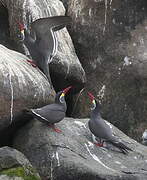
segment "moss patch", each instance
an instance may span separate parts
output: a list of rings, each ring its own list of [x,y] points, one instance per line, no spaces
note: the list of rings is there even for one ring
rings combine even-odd
[[[25,180],[40,180],[40,178],[36,175],[34,175],[34,171],[33,170],[29,168],[30,169],[25,169],[22,167],[18,167],[9,169],[5,170],[2,170],[0,173],[0,175],[6,175],[11,177],[18,176],[16,177],[21,177]]]

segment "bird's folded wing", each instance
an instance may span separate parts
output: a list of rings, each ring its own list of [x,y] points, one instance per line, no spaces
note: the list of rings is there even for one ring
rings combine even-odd
[[[44,109],[38,109],[32,110],[32,112],[35,116],[36,118],[41,120],[41,118],[44,122],[53,123],[59,122],[61,120],[65,117],[65,112],[60,108],[55,109],[51,107],[52,108]]]
[[[36,109],[32,109],[32,111],[43,116],[47,114],[50,114],[52,112],[58,112],[59,111],[64,112],[64,108],[61,106],[57,104],[52,104],[45,106],[41,108]]]
[[[42,53],[43,54],[47,57],[49,58],[49,56],[53,54],[53,53],[56,48],[57,43],[52,31],[48,32],[46,32],[43,36],[38,38],[38,36],[36,36],[36,45],[37,47]]]
[[[37,34],[35,35],[39,37],[42,36],[44,33],[45,35],[47,31],[48,33],[52,28],[54,32],[55,31],[56,31],[61,29],[71,22],[71,18],[67,16],[52,16],[54,17],[42,18],[37,20],[32,23],[31,26],[32,31],[33,31]]]

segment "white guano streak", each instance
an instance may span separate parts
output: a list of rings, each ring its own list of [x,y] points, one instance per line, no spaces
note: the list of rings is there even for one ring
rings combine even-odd
[[[105,0],[105,10],[104,23],[103,34],[104,36],[106,28],[107,18],[107,11],[108,5],[107,4],[107,0]]]
[[[114,0],[110,0],[110,7],[111,9],[112,1]]]
[[[56,156],[57,162],[57,166],[60,166],[59,155],[57,151],[56,152]]]
[[[9,76],[9,80],[11,92],[11,96],[10,109],[10,125],[12,123],[13,119],[13,108],[14,94],[12,80],[12,78],[11,69],[7,63],[8,72]]]
[[[98,162],[104,167],[107,169],[111,170],[111,171],[115,172],[117,171],[113,169],[108,167],[109,166],[107,166],[101,161],[100,160],[96,155],[91,153],[86,143],[85,145],[87,150],[94,160]]]
[[[51,158],[50,171],[50,179],[53,180],[53,164],[54,152]]]
[[[11,112],[10,116],[11,114],[10,118],[11,116],[10,121],[11,119],[10,123],[12,123],[13,119],[13,104],[14,98],[13,87],[12,82],[11,73],[9,73],[9,79],[11,91],[11,101],[10,114]]]
[[[86,125],[82,122],[75,120],[75,122],[74,120],[75,124],[80,125],[78,126],[82,127],[86,128]]]

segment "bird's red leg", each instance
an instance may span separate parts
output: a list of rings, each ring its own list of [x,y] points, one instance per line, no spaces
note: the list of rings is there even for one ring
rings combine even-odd
[[[95,145],[99,147],[103,147],[103,145],[104,141],[101,141],[101,138],[100,141],[100,143],[96,142],[98,143],[94,143]]]
[[[103,147],[103,143],[94,143],[95,145],[99,147]]]
[[[63,132],[61,130],[55,127],[55,125],[49,125],[49,127],[53,129],[55,132],[59,133]]]
[[[37,66],[33,60],[27,59],[27,63],[28,61],[33,67],[37,67]]]

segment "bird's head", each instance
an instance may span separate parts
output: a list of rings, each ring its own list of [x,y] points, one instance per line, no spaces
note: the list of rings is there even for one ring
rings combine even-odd
[[[55,101],[56,103],[59,99],[60,103],[64,103],[65,101],[65,97],[64,99],[65,96],[72,87],[73,86],[70,86],[57,93]]]
[[[24,30],[25,32],[25,27],[23,23],[22,25],[19,21],[18,23],[19,29],[21,34],[22,42],[25,38],[25,35]]]
[[[91,101],[92,105],[91,110],[94,110],[95,109],[97,105],[97,100],[96,102],[94,95],[93,97],[92,93],[88,92],[88,95]]]

